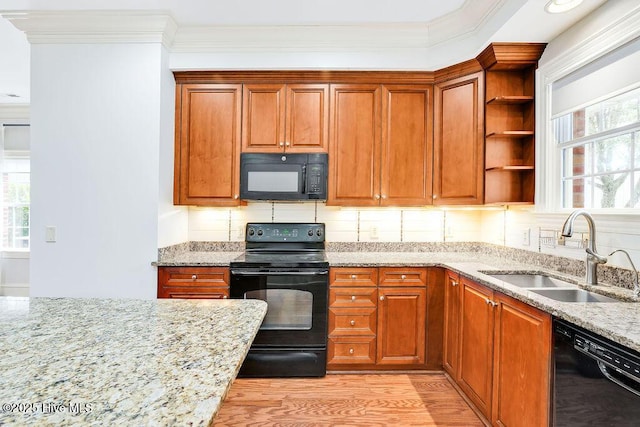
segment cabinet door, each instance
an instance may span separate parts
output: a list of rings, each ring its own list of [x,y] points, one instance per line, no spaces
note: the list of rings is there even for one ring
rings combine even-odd
[[[432,132],[431,128],[432,118],[432,87],[416,85],[391,85],[382,87],[382,138],[381,161],[381,205],[400,205],[407,206],[432,204]]]
[[[382,288],[378,290],[379,299],[378,304],[377,349],[377,364],[381,365],[408,364],[424,364],[426,347],[425,341],[426,319],[426,288]]]
[[[494,309],[492,302],[492,292],[484,287],[464,278],[460,278],[461,293],[460,362],[458,380],[459,386],[485,416],[489,419],[491,412],[492,382],[493,343]]]
[[[380,193],[380,86],[369,84],[336,84],[331,86],[329,167],[328,197],[327,205],[370,206],[379,205]]]
[[[174,203],[178,205],[236,206],[239,202],[239,164],[241,120],[241,85],[215,84],[185,84],[177,86],[175,163],[174,180]]]
[[[497,304],[494,354],[493,387],[493,406],[492,415],[493,425],[502,426],[514,426],[523,425],[525,419],[527,426],[549,426],[551,354],[551,316],[535,308],[506,296],[497,294]]]
[[[282,152],[285,147],[285,84],[245,84],[243,88],[243,108],[242,152]]]
[[[483,97],[484,95],[483,74],[482,72],[435,84],[434,147],[434,204],[483,204],[484,169]]]
[[[329,86],[325,84],[288,84],[286,90],[286,117],[285,152],[328,152],[329,130]]]
[[[454,380],[458,381],[459,351],[460,314],[460,294],[459,275],[450,271],[446,271],[444,289],[445,296],[444,319],[443,367]]]

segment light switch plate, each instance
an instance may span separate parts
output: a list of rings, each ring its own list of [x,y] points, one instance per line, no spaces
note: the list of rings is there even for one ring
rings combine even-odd
[[[54,226],[46,226],[45,229],[45,241],[48,242],[56,242],[56,227]]]

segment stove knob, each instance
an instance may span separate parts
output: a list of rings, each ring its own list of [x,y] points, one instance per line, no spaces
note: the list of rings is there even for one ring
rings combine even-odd
[[[252,236],[255,234],[255,230],[253,228],[249,228],[248,233],[251,237]]]
[[[312,235],[314,234],[312,229],[309,229],[308,232],[308,236],[310,237],[314,236]]]
[[[320,237],[322,234],[322,232],[320,228],[319,227],[316,231],[316,235]]]
[[[258,228],[257,234],[258,236],[262,236],[263,234],[263,230],[259,229]]]

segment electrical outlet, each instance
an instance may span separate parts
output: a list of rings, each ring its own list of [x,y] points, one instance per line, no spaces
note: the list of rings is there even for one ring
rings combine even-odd
[[[378,239],[379,237],[378,231],[378,227],[376,226],[371,226],[370,229],[370,238],[373,239]]]
[[[523,230],[522,241],[522,245],[525,246],[530,246],[530,235],[531,231],[530,228],[527,228]]]

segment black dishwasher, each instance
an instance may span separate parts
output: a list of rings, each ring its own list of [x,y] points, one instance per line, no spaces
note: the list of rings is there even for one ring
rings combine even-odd
[[[554,411],[553,422],[556,427],[591,426],[640,426],[640,353],[616,343],[604,337],[559,319],[554,319],[553,327],[554,335]]]

